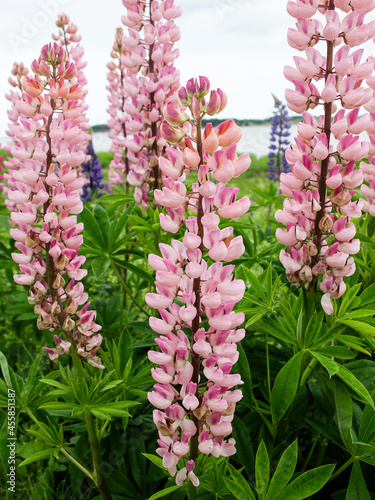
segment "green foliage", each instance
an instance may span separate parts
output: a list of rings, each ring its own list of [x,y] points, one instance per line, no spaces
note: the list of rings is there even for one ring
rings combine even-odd
[[[321,308],[318,297],[288,284],[278,257],[281,246],[275,242],[275,211],[281,206],[276,184],[266,181],[265,159],[253,159],[252,168],[239,189],[252,198],[253,213],[233,222],[235,236],[243,235],[245,254],[235,262],[236,278],[245,280],[247,292],[235,311],[245,313],[246,337],[238,347],[239,359],[233,370],[241,373],[243,398],[237,405],[232,424],[237,453],[230,457],[199,456],[195,471],[201,482],[196,494],[199,500],[297,500],[301,499],[364,500],[374,498],[375,434],[374,398],[375,394],[375,256],[373,222],[367,218],[357,224],[363,248],[355,258],[358,272],[349,279],[347,293],[335,302],[335,314],[329,318]],[[158,209],[151,207],[144,212],[134,203],[133,196],[117,188],[114,193],[103,196],[94,204],[87,203],[79,219],[85,224],[83,252],[87,258],[88,275],[84,283],[98,315],[104,339],[100,354],[106,370],[101,371],[85,363],[81,368],[66,355],[58,365],[51,364],[41,347],[53,345],[51,333],[37,331],[32,304],[28,304],[24,290],[12,282],[16,267],[9,256],[15,246],[9,237],[9,216],[3,207],[0,211],[0,358],[0,473],[3,485],[6,478],[7,401],[8,387],[16,390],[17,486],[19,496],[34,500],[99,498],[87,431],[87,418],[91,419],[100,442],[103,464],[112,498],[142,500],[162,498],[184,500],[189,492],[189,484],[180,487],[170,479],[160,457],[155,454],[157,435],[147,394],[152,385],[147,350],[154,345],[155,334],[148,325],[148,316],[153,312],[145,305],[144,294],[154,290],[154,274],[146,260],[150,253],[159,254],[159,243],[170,243],[171,236],[160,230]],[[102,163],[109,164],[110,158],[99,155]]]

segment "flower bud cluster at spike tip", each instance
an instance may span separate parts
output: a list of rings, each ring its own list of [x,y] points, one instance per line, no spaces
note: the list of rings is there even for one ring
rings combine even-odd
[[[270,179],[276,181],[280,181],[280,175],[282,172],[286,173],[290,171],[290,169],[285,157],[285,151],[290,143],[289,137],[290,133],[289,129],[291,127],[289,123],[290,119],[286,105],[281,102],[277,97],[273,95],[275,107],[271,121],[270,150],[268,155],[269,159],[267,163],[269,166],[268,170]]]
[[[279,242],[289,247],[289,251],[281,251],[280,259],[285,268],[290,281],[307,289],[313,288],[322,291],[321,305],[327,314],[333,314],[334,310],[331,299],[340,297],[346,290],[344,278],[353,274],[355,270],[353,255],[359,251],[360,245],[352,219],[360,217],[363,210],[370,211],[375,195],[374,168],[362,162],[358,169],[355,165],[368,155],[375,154],[375,133],[374,120],[375,106],[373,74],[374,70],[374,59],[362,60],[363,50],[355,48],[375,36],[375,21],[365,23],[365,15],[375,7],[375,1],[328,0],[322,3],[317,0],[288,1],[287,11],[297,19],[296,30],[289,30],[288,41],[291,46],[305,52],[305,57],[294,56],[295,67],[286,66],[284,72],[287,79],[293,83],[295,90],[287,89],[285,96],[290,110],[303,114],[303,120],[298,126],[298,134],[293,145],[285,153],[292,172],[280,174],[281,191],[286,197],[283,208],[276,213],[276,218],[287,229],[277,229],[276,235]],[[352,197],[360,186],[363,194],[371,201],[365,202],[362,198],[355,202]],[[370,142],[362,141],[359,135],[366,131],[370,136]],[[313,109],[315,114],[322,109],[318,119],[308,112]],[[320,44],[325,53],[319,52]],[[370,186],[362,184],[365,179]],[[316,14],[320,19],[312,18]]]
[[[65,14],[60,14],[56,22],[56,25],[59,29],[58,34],[53,34],[52,38],[64,47],[71,61],[69,68],[64,77],[70,79],[74,83],[78,83],[82,91],[81,104],[81,111],[82,113],[80,121],[82,128],[88,131],[89,127],[89,120],[87,114],[88,106],[86,102],[87,91],[87,80],[84,71],[87,65],[87,62],[83,61],[84,53],[84,49],[80,44],[82,36],[78,34],[78,28],[75,24],[71,22],[69,17]]]
[[[238,177],[249,168],[251,161],[248,153],[237,157],[236,146],[241,137],[241,130],[233,120],[227,120],[214,129],[210,122],[202,133],[201,127],[202,119],[213,96],[220,101],[217,109],[222,110],[226,102],[225,94],[218,90],[209,92],[210,86],[207,78],[201,77],[198,81],[193,79],[179,92],[179,98],[191,111],[194,133],[189,137],[183,123],[177,126],[175,113],[166,105],[162,132],[166,139],[174,134],[180,137],[179,149],[167,148],[160,161],[164,187],[154,193],[155,201],[167,210],[160,215],[160,224],[164,230],[175,234],[183,225],[186,230],[182,241],[172,240],[171,245],[159,244],[161,256],[150,254],[148,263],[156,272],[156,293],[146,293],[146,303],[159,311],[160,318],[150,317],[150,326],[160,337],[156,339],[159,350],[149,351],[149,360],[159,366],[151,369],[155,381],[154,390],[148,394],[149,401],[157,408],[154,412],[154,421],[159,433],[157,453],[163,458],[163,464],[175,478],[178,485],[186,480],[198,487],[199,481],[193,470],[198,453],[216,456],[229,456],[235,453],[235,440],[229,437],[236,404],[242,397],[242,392],[234,387],[243,384],[240,375],[230,373],[239,356],[236,344],[244,338],[245,329],[236,329],[244,322],[244,314],[234,312],[235,306],[242,298],[245,290],[245,283],[233,276],[235,265],[223,265],[241,257],[245,250],[241,236],[234,237],[233,227],[220,228],[220,218],[237,218],[247,213],[251,204],[247,197],[236,200],[238,188],[225,186],[230,179]],[[191,172],[197,180],[192,185],[192,192],[187,192],[185,180]],[[186,465],[177,472],[177,464],[181,458],[187,459]]]
[[[11,153],[15,161],[15,167],[12,171],[12,185],[7,194],[13,205],[11,216],[14,226],[11,231],[17,251],[12,254],[13,260],[19,265],[20,273],[14,276],[16,283],[30,287],[29,300],[38,316],[37,325],[40,330],[48,330],[55,333],[56,348],[46,348],[51,361],[56,361],[60,355],[73,348],[93,366],[104,368],[97,353],[103,338],[98,332],[101,327],[95,323],[96,312],[89,309],[88,297],[81,282],[88,272],[82,268],[86,257],[77,254],[83,241],[82,232],[83,224],[77,222],[77,216],[83,209],[80,192],[85,180],[79,176],[79,168],[86,158],[87,133],[82,126],[80,100],[82,93],[79,85],[61,76],[52,56],[46,59],[50,73],[44,76],[26,77],[22,79],[22,98],[14,103],[20,116],[14,126],[14,135],[18,142],[11,146]],[[62,54],[60,58],[70,64],[65,49],[55,44],[54,49],[49,45],[42,49],[42,54]],[[41,85],[44,90],[35,97],[35,90]],[[60,331],[66,339],[59,338]],[[34,60],[33,67],[40,63]]]
[[[175,92],[180,85],[179,80],[180,76],[174,65],[180,51],[173,46],[180,38],[180,31],[174,20],[181,15],[181,8],[175,5],[173,0],[164,0],[160,2],[153,0],[142,0],[138,2],[123,1],[127,13],[122,18],[122,23],[128,30],[124,33],[118,29],[112,53],[113,60],[108,66],[108,84],[110,106],[108,110],[111,117],[108,124],[112,141],[111,151],[115,156],[110,165],[109,182],[112,186],[126,182],[128,187],[133,186],[135,200],[143,208],[147,208],[151,191],[159,186],[160,181],[159,168],[159,156],[167,144],[160,131],[162,112],[165,105],[176,101]]]
[[[100,197],[103,193],[104,185],[102,182],[104,175],[102,172],[102,166],[99,161],[97,154],[95,153],[92,141],[90,141],[86,154],[90,156],[90,160],[82,165],[82,173],[87,177],[87,183],[83,186],[81,198],[84,201],[91,201],[93,195]]]

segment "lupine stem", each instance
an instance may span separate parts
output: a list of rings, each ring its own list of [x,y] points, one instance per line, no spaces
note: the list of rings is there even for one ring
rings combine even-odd
[[[84,412],[86,427],[88,435],[94,470],[94,477],[95,483],[103,496],[104,500],[111,500],[111,495],[102,472],[102,459],[100,447],[100,440],[99,442],[97,431],[95,427],[93,416],[87,407]],[[82,363],[75,349],[71,347],[70,351],[77,374],[77,380],[78,384],[83,383],[85,379],[85,372],[83,368]]]
[[[189,482],[188,485],[188,500],[196,500],[197,496],[196,490],[198,489],[194,486],[192,482]]]
[[[199,380],[200,356],[193,351],[194,341],[194,335],[200,327],[200,302],[201,298],[200,293],[201,278],[199,277],[194,279],[193,284],[193,291],[195,294],[195,301],[194,306],[198,312],[192,322],[192,359],[193,371],[192,382],[197,384],[196,396],[199,400],[199,389],[198,384]],[[197,432],[191,439],[190,458],[195,461],[198,455],[199,420],[192,411],[192,419],[197,428]],[[203,228],[201,220],[203,215],[202,200],[204,199],[200,193],[198,200],[197,214],[198,234],[201,239],[200,249],[203,256]],[[197,150],[200,156],[200,164],[204,164],[202,140],[201,125],[202,116],[197,119]]]
[[[118,277],[120,281],[121,286],[123,287],[125,292],[139,309],[148,317],[151,315],[142,307],[142,306],[133,295],[130,290],[123,278],[121,274],[116,265],[112,263],[112,267]]]

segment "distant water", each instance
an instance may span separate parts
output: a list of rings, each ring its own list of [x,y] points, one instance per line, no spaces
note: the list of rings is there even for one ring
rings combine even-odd
[[[271,127],[269,125],[263,126],[250,126],[242,127],[242,137],[239,142],[237,150],[240,152],[247,152],[252,153],[259,157],[267,155],[269,147]],[[94,147],[97,152],[108,151],[111,144],[111,142],[108,136],[108,132],[99,131],[93,133],[93,139]],[[290,141],[297,133],[297,125],[292,125],[290,131],[291,132]]]
[[[271,127],[268,125],[263,125],[259,126],[248,126],[242,127],[242,137],[239,142],[237,150],[240,152],[249,152],[259,157],[267,155],[270,142],[270,135]],[[93,142],[95,151],[100,152],[104,152],[109,150],[112,141],[109,139],[107,131],[98,131],[93,133]],[[291,142],[294,136],[295,137],[297,133],[297,125],[292,125],[290,130],[291,134],[290,138]],[[8,142],[8,137],[0,137],[1,148]]]

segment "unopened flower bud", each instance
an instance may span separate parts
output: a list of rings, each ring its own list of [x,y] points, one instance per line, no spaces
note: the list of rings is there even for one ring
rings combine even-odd
[[[317,248],[315,244],[311,241],[309,242],[308,242],[306,246],[306,250],[309,256],[313,256],[317,255]]]
[[[64,279],[61,275],[60,273],[57,273],[54,278],[53,284],[53,288],[56,289],[60,288],[61,287],[65,284],[65,280]]]
[[[333,222],[331,218],[328,214],[325,214],[322,218],[319,223],[319,229],[324,233],[328,232],[333,226]]]
[[[71,331],[73,330],[75,326],[75,322],[69,317],[67,317],[64,321],[63,326],[63,330],[66,331]]]

